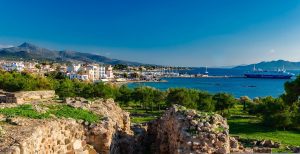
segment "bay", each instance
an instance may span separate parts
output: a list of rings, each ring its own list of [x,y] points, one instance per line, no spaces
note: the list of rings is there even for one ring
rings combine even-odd
[[[277,97],[284,93],[284,83],[288,81],[292,81],[294,78],[288,80],[284,79],[264,79],[242,78],[163,78],[163,80],[167,80],[169,82],[156,82],[134,83],[129,83],[128,86],[132,88],[139,86],[150,86],[162,90],[166,90],[169,88],[191,88],[210,92],[211,93],[225,92],[233,95],[237,98],[241,96],[249,96],[250,98],[259,97],[263,97],[270,96]],[[209,68],[208,71],[210,76],[243,76],[245,70],[224,69],[216,68]],[[197,68],[195,69],[182,71],[181,73],[193,74],[204,73],[206,68]],[[292,71],[288,71],[299,75],[300,71],[294,70]]]

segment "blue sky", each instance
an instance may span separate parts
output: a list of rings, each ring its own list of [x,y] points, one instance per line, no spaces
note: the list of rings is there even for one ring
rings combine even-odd
[[[241,0],[191,0],[187,1],[179,0],[87,0],[74,0],[70,1],[64,0],[51,0],[46,1],[36,0],[0,0],[0,47],[14,46],[26,41],[40,46],[58,50],[67,49],[93,53],[115,58],[140,62],[166,65],[187,66],[223,66],[243,64],[280,59],[295,61],[300,61],[300,0],[251,0],[247,1]]]

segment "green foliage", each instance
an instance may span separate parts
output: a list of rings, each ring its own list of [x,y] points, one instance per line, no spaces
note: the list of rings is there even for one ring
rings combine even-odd
[[[297,109],[297,105],[286,105],[283,99],[279,98],[265,97],[267,98],[263,98],[257,103],[252,103],[249,107],[249,113],[252,114],[261,116],[265,125],[277,128],[282,128],[284,129],[291,126],[295,125],[296,121]]]
[[[56,90],[56,94],[60,97],[63,98],[67,97],[71,97],[75,96],[75,90],[74,85],[72,81],[68,79],[66,79],[61,81],[60,80],[60,84],[59,86]]]
[[[33,90],[39,90],[54,89],[57,82],[49,78],[41,77],[33,75],[27,73],[9,72],[0,72],[0,89],[2,89],[11,92],[19,91],[24,90],[28,91]]]
[[[215,111],[215,100],[213,100],[213,96],[207,92],[201,92],[200,90],[199,94],[199,98],[197,102],[198,106],[197,109],[203,111],[209,112],[211,111]]]
[[[22,117],[26,117],[30,118],[37,119],[49,118],[49,114],[47,113],[39,113],[32,108],[32,105],[19,105],[21,106],[10,108],[8,108],[0,109],[0,113],[10,117],[20,116]]]
[[[190,108],[196,109],[197,107],[197,102],[199,98],[198,92],[200,91],[194,89],[178,88],[172,88],[168,90],[168,94],[166,99],[167,103],[167,105],[176,104],[182,105],[187,107]]]
[[[156,117],[150,116],[147,116],[143,117],[132,117],[131,120],[132,123],[137,123],[137,124],[141,123],[145,123],[153,120],[157,118]]]
[[[140,78],[140,74],[136,72],[130,74],[130,78]]]
[[[130,101],[131,101],[133,90],[129,88],[127,87],[129,86],[124,85],[120,87],[119,90],[120,95],[119,96],[118,95],[116,99],[121,105],[125,105],[128,106]]]
[[[300,135],[300,131],[298,130],[278,130],[277,128],[273,127],[268,127],[264,125],[261,124],[260,118],[259,118],[255,116],[243,116],[245,117],[240,117],[236,118],[232,117],[228,119],[228,123],[230,127],[230,135],[234,136],[236,135],[240,137],[242,139],[247,139],[266,140],[270,140],[281,143],[284,145],[291,145],[296,146],[300,145],[300,139],[299,141]]]
[[[75,108],[65,105],[43,106],[50,108],[45,112],[47,113],[40,113],[33,109],[32,105],[28,104],[24,105],[21,105],[16,107],[0,109],[0,113],[10,117],[20,116],[29,118],[38,119],[50,118],[50,114],[52,114],[56,116],[57,117],[71,118],[79,120],[80,119],[86,121],[90,123],[94,123],[99,121],[101,117],[89,111]]]
[[[78,120],[82,119],[80,120],[88,121],[90,123],[94,123],[99,121],[100,119],[101,118],[97,115],[89,111],[78,108],[74,108],[70,106],[66,105],[58,105],[53,109],[48,112],[58,117],[72,118]]]
[[[157,119],[159,117],[163,114],[163,111],[148,111],[144,109],[132,109],[122,108],[131,113],[131,122],[134,123],[143,123],[148,122],[152,120]]]
[[[284,98],[285,103],[289,104],[293,104],[293,103],[298,101],[299,100],[300,92],[300,76],[298,76],[295,80],[291,81],[285,83],[284,88],[285,86],[285,91],[286,93],[282,95],[283,100]]]
[[[154,93],[155,89],[151,87],[138,87],[136,88],[135,88],[133,93],[132,94],[132,99],[136,102],[140,103],[140,104],[144,109],[148,109],[148,107],[151,107],[153,110],[154,97]]]
[[[123,64],[117,64],[113,66],[113,69],[116,70],[127,70],[128,68],[128,66]]]
[[[66,79],[67,78],[65,74],[61,72],[53,71],[55,72],[46,73],[45,76],[46,76],[53,79],[59,80]]]
[[[215,108],[218,112],[219,110],[223,116],[224,114],[224,110],[228,110],[228,114],[230,114],[229,111],[230,108],[234,106],[236,102],[235,98],[231,95],[226,93],[218,93],[213,96],[213,100],[215,100],[216,106],[215,104]]]

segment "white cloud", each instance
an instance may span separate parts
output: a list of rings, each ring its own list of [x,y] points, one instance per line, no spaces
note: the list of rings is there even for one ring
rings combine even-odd
[[[3,48],[9,48],[14,46],[12,45],[10,45],[0,44],[0,49]]]

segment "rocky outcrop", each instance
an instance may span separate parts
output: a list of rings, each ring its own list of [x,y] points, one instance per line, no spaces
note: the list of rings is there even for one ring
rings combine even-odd
[[[85,98],[67,98],[65,102],[73,107],[86,109],[103,116],[103,120],[99,123],[88,126],[88,131],[86,132],[87,140],[86,138],[87,143],[93,145],[98,152],[103,153],[117,153],[116,151],[120,150],[119,146],[121,146],[120,141],[121,137],[126,135],[126,139],[130,140],[132,136],[132,132],[130,128],[130,118],[129,113],[124,111],[118,106],[115,103],[112,99],[103,100],[103,99],[96,100],[92,102],[84,99]],[[125,147],[129,149],[131,147]]]
[[[77,124],[75,120],[67,119],[53,119],[41,120],[33,119],[17,118],[10,120],[14,122],[14,125],[8,124],[3,125],[4,130],[7,130],[5,134],[2,134],[1,138],[0,147],[0,152],[16,154],[21,153],[84,153],[91,153],[96,152],[91,146],[87,145],[85,141],[84,128],[81,124]]]
[[[1,115],[0,119],[5,119],[5,123],[1,124],[0,148],[0,152],[9,153],[89,153],[122,153],[123,150],[126,153],[132,153],[133,138],[130,127],[130,119],[129,114],[116,105],[114,101],[110,99],[106,100],[101,99],[91,102],[82,99],[82,101],[75,101],[76,103],[72,101],[66,102],[70,105],[79,108],[83,108],[101,116],[102,120],[97,123],[89,123],[83,120],[63,119],[56,118],[55,116],[50,119],[42,119],[44,120],[21,118],[14,118],[4,117]],[[45,112],[39,105],[33,103],[33,108],[38,111]],[[15,107],[15,105],[11,106],[7,104],[4,106]],[[122,147],[122,146],[127,145],[129,146]]]
[[[198,112],[194,110],[188,110],[181,106],[174,105],[159,119],[149,124],[148,129],[148,133],[150,138],[154,141],[151,146],[151,150],[155,153],[196,153],[229,153],[230,151],[229,131],[228,130],[229,128],[227,124],[226,119],[217,114],[210,114],[206,113]]]
[[[49,119],[37,119],[15,118],[0,116],[0,152],[11,153],[84,153],[119,154],[123,153],[130,154],[155,153],[159,154],[168,153],[176,154],[195,153],[216,153],[214,154],[233,153],[269,152],[271,150],[259,148],[252,150],[245,150],[235,137],[229,137],[229,128],[226,119],[217,114],[200,112],[193,110],[187,109],[183,106],[175,105],[166,110],[162,117],[143,125],[136,125],[131,127],[129,113],[124,111],[111,99],[106,100],[102,99],[91,101],[81,98],[68,98],[63,102],[73,107],[88,110],[102,117],[101,121],[95,123],[91,123],[82,120],[64,119],[59,119],[54,116]],[[33,103],[33,109],[41,113],[47,113],[47,107],[40,102]],[[0,105],[0,108],[7,107],[14,107],[18,104],[8,105],[10,104]],[[52,104],[59,104],[58,102],[50,101],[46,102]],[[6,122],[2,125],[1,120]],[[270,142],[263,142],[266,144]]]

